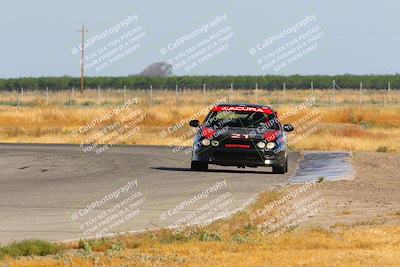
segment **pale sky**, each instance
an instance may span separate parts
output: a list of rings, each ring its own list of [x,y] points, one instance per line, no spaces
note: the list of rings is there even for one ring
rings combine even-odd
[[[190,33],[218,17],[226,16],[226,20],[214,28],[218,30],[228,26],[233,35],[224,50],[190,70],[179,68],[173,71],[177,75],[233,75],[294,74],[392,74],[400,72],[400,53],[398,49],[400,42],[400,2],[393,0],[374,1],[368,0],[308,1],[303,0],[291,1],[268,1],[264,0],[230,1],[223,0],[183,1],[172,0],[166,1],[151,1],[67,0],[39,0],[35,1],[21,0],[2,0],[0,22],[2,40],[0,44],[0,78],[34,76],[79,75],[79,66],[78,55],[72,55],[71,50],[80,43],[80,34],[76,31],[84,23],[89,31],[86,35],[88,39],[102,33],[118,24],[129,16],[137,15],[138,19],[125,28],[130,30],[139,25],[145,33],[144,39],[139,40],[140,48],[98,71],[93,68],[87,70],[88,76],[121,76],[138,73],[152,63],[170,60],[169,55],[175,56],[210,36],[212,32],[201,34],[183,46],[166,55],[160,54],[160,49],[166,47],[183,35]],[[294,38],[299,37],[302,32],[293,33],[276,43],[277,46],[259,52],[254,56],[248,51],[272,35],[279,33],[314,13],[316,20],[304,27],[304,31],[316,26],[323,32],[323,37],[317,40],[318,48],[279,70],[264,70],[257,63],[258,55],[265,55]],[[98,42],[96,48],[90,47],[86,49],[87,55],[92,53],[98,48],[122,36],[122,32],[113,34]]]

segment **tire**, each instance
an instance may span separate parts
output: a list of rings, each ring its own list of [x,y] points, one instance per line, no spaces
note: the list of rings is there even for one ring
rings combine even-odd
[[[272,170],[274,174],[284,174],[285,172],[285,166],[277,165],[276,166],[272,166]]]
[[[285,173],[288,172],[288,160],[286,157],[284,165],[285,167]]]
[[[208,163],[199,161],[192,161],[191,164],[191,170],[196,171],[204,171],[208,170]]]
[[[282,165],[280,165],[272,166],[273,173],[276,174],[283,174],[287,172],[288,170],[288,161],[286,156],[285,159],[285,160]]]

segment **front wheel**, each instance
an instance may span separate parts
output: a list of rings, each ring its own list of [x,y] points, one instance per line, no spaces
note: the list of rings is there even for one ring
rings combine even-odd
[[[199,161],[192,161],[191,164],[191,170],[196,171],[204,171],[208,170],[208,163]]]
[[[286,156],[285,159],[285,160],[282,165],[280,165],[272,166],[272,170],[274,174],[283,174],[287,172],[288,170],[288,161]]]
[[[285,168],[285,164],[284,166],[276,165],[278,166],[272,166],[272,170],[274,174],[284,174],[286,172]]]

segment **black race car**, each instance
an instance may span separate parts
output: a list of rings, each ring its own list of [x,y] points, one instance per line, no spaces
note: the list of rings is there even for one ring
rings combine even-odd
[[[195,136],[192,154],[191,170],[200,171],[207,170],[209,164],[226,166],[249,167],[256,167],[263,166],[272,167],[273,173],[278,173],[282,174],[288,171],[287,137],[287,133],[294,130],[293,125],[287,124],[282,126],[275,111],[270,107],[259,105],[235,104],[226,104],[215,106],[207,115],[203,124],[196,120],[189,121],[189,125],[193,127],[200,127]]]

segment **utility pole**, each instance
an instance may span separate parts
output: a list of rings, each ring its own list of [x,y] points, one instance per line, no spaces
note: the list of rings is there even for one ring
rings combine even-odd
[[[84,43],[85,37],[85,32],[87,32],[87,30],[85,30],[85,26],[83,24],[82,27],[80,30],[77,31],[81,32],[81,61],[80,59],[81,67],[81,71],[80,84],[81,82],[80,92],[82,93],[84,89],[84,51],[85,47]]]

